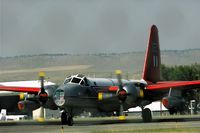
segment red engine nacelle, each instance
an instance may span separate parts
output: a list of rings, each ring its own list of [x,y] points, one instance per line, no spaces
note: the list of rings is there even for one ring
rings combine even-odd
[[[182,111],[184,108],[185,101],[184,98],[176,96],[170,96],[168,97],[164,97],[162,100],[163,105],[168,109],[169,109],[169,112],[171,110]]]

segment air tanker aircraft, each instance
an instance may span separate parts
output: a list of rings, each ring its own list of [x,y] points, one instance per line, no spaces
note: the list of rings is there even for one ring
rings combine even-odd
[[[55,109],[60,109],[61,113],[61,120],[62,124],[73,125],[73,117],[81,113],[85,110],[103,112],[118,112],[120,120],[124,120],[125,117],[123,112],[128,109],[139,106],[142,110],[142,118],[144,122],[148,122],[152,121],[151,110],[144,107],[154,101],[161,100],[164,105],[169,111],[172,114],[183,109],[183,105],[185,104],[185,100],[183,96],[184,93],[191,89],[195,89],[200,86],[200,80],[192,81],[160,81],[160,67],[161,63],[158,33],[158,28],[153,24],[150,29],[150,34],[145,58],[143,71],[141,80],[128,80],[122,79],[120,70],[116,70],[117,79],[97,78],[92,78],[79,74],[70,76],[66,78],[62,85],[56,88],[51,86],[44,87],[44,73],[40,73],[41,83],[41,88],[32,88],[0,86],[0,90],[25,92],[32,97],[27,96],[25,100],[17,102],[19,109],[24,110],[36,109],[43,105],[44,108]]]

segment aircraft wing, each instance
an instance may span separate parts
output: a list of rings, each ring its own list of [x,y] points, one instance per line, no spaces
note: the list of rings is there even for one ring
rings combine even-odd
[[[0,85],[0,91],[8,91],[21,92],[25,92],[29,93],[36,94],[40,91],[40,87],[23,87],[15,86],[17,87],[13,86],[8,86]]]
[[[194,81],[176,81],[162,82],[158,82],[155,84],[148,85],[146,88],[148,90],[159,90],[173,88],[181,89],[190,88],[196,88],[200,87],[200,80],[196,80]]]
[[[22,81],[6,82],[0,82],[0,91],[6,91],[21,92],[26,92],[32,94],[36,94],[40,91],[40,87],[41,85],[40,81],[36,80],[32,80],[34,81]],[[56,84],[55,83],[47,81],[45,81],[44,84],[44,86],[52,85]]]

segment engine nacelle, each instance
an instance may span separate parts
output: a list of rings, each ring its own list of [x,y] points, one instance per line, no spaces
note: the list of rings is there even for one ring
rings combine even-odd
[[[41,107],[39,106],[41,106],[39,102],[26,100],[24,101],[19,101],[18,104],[18,109],[24,112],[29,112],[37,109]]]
[[[125,84],[123,88],[127,93],[127,97],[125,101],[126,104],[131,105],[134,103],[135,103],[136,100],[141,97],[141,93],[142,89],[141,91],[140,88],[136,86],[134,85],[136,84],[126,84],[126,86]]]
[[[171,109],[178,111],[180,111],[184,109],[184,106],[185,102],[184,98],[176,96],[171,96],[167,97],[164,97],[162,100],[162,102],[165,107],[170,110]]]

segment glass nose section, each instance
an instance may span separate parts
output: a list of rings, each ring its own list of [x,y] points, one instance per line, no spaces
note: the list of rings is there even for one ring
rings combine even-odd
[[[60,89],[57,89],[54,94],[54,101],[57,106],[61,106],[64,105],[65,101],[64,94],[64,90]]]

